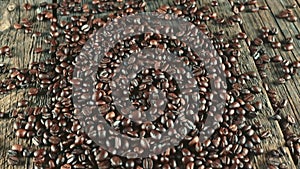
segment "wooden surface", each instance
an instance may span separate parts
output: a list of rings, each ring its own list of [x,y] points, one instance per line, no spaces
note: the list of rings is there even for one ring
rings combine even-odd
[[[39,47],[43,47],[44,42],[42,42],[45,37],[34,37],[30,34],[25,34],[24,29],[20,30],[16,30],[12,27],[14,23],[19,23],[21,19],[26,18],[30,20],[36,20],[35,17],[39,11],[39,9],[35,8],[29,11],[25,11],[22,7],[25,1],[23,0],[6,0],[4,1],[0,1],[0,6],[1,24],[0,29],[2,29],[0,32],[0,46],[4,46],[6,45],[12,47],[12,58],[6,58],[0,62],[7,64],[11,67],[20,69],[29,68],[31,63],[40,61],[48,57],[45,53],[44,55],[34,53],[34,48]],[[10,149],[13,144],[21,144],[25,147],[31,146],[31,140],[17,139],[14,132],[12,127],[14,119],[6,119],[4,120],[0,120],[0,168],[33,168],[32,162],[32,158],[27,159],[23,158],[20,166],[9,166],[7,162],[7,150]],[[7,94],[0,96],[0,111],[8,113],[9,112],[16,107],[17,102],[23,99],[29,100],[30,104],[33,103],[37,104],[44,105],[47,100],[44,96],[33,97],[29,97],[26,90],[21,89],[19,90],[15,90]],[[35,21],[33,26],[35,31],[45,32],[49,27],[50,24],[45,22],[37,22]],[[27,3],[34,4],[39,4],[42,0],[26,0]],[[17,7],[12,11],[8,11],[7,8],[13,5]],[[1,81],[6,75],[1,75]]]
[[[258,37],[260,33],[259,29],[264,26],[270,27],[272,26],[279,29],[279,33],[276,37],[277,40],[282,41],[288,37],[292,37],[295,43],[293,51],[289,52],[277,49],[274,50],[267,45],[264,46],[268,55],[273,56],[278,53],[285,59],[293,61],[300,60],[300,41],[295,39],[295,35],[300,33],[300,22],[290,22],[276,17],[277,14],[296,1],[290,0],[258,0],[258,6],[265,5],[270,6],[269,10],[260,11],[255,13],[245,12],[240,13],[244,23],[225,27],[208,22],[207,24],[210,31],[213,32],[224,30],[227,38],[236,36],[238,32],[245,32],[251,40]],[[13,58],[1,60],[0,61],[10,65],[10,67],[24,68],[28,68],[30,63],[34,61],[38,61],[48,57],[46,54],[38,55],[32,52],[35,47],[43,47],[42,41],[45,37],[37,38],[24,34],[24,30],[14,30],[11,25],[18,22],[23,18],[31,18],[32,20],[38,9],[27,11],[19,7],[24,4],[24,0],[7,0],[5,1],[0,1],[0,46],[8,45],[13,48]],[[271,88],[275,89],[278,93],[278,99],[288,99],[288,106],[282,110],[283,116],[290,115],[296,118],[296,123],[289,127],[295,134],[300,135],[300,79],[299,74],[294,76],[291,80],[284,84],[280,85],[275,84],[277,78],[281,75],[282,70],[276,63],[269,63],[266,72],[268,77],[262,80],[260,77],[247,83],[250,87],[254,85],[262,86],[262,82],[269,84]],[[264,102],[263,110],[257,118],[248,121],[251,123],[258,121],[264,125],[260,132],[270,129],[272,136],[264,140],[260,146],[267,152],[282,147],[287,151],[280,160],[288,165],[288,168],[300,168],[300,164],[295,164],[290,151],[285,145],[286,142],[284,137],[283,126],[274,120],[269,119],[275,114],[265,90],[263,92],[256,97],[256,100],[260,100]],[[7,159],[6,152],[12,145],[17,143],[29,146],[31,141],[16,139],[12,127],[13,119],[1,119],[0,124],[0,168],[32,168],[31,159],[23,159],[26,161],[19,166],[12,167],[7,164]],[[0,111],[5,112],[9,112],[14,108],[17,101],[24,98],[30,100],[35,103],[42,104],[48,100],[45,98],[28,97],[25,89],[24,90],[13,91],[8,94],[0,95]],[[249,47],[243,39],[242,43],[241,54],[239,60],[241,71],[244,72],[253,71],[258,72],[254,60],[250,55]],[[229,17],[233,15],[231,3],[226,0],[218,0],[220,5],[211,9],[218,13],[218,17]],[[253,158],[252,162],[256,168],[267,168],[268,155],[265,153]],[[34,22],[34,31],[39,31],[44,32],[49,29],[49,23],[45,22]],[[167,0],[163,0],[158,3],[154,1],[147,1],[148,5],[147,10],[151,11],[162,4],[173,4]],[[300,16],[300,9],[299,7],[300,1],[297,1],[297,7],[292,9],[299,18]],[[10,12],[7,10],[7,6],[12,3],[16,4],[16,9]],[[199,4],[202,5],[210,4],[211,0],[201,0]],[[39,0],[27,0],[26,2],[33,4],[38,4]],[[0,75],[1,79],[6,75]]]

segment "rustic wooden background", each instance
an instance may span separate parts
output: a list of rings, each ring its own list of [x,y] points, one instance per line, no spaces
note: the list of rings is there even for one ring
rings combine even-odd
[[[209,22],[208,25],[209,30],[214,31],[224,30],[227,37],[235,36],[239,32],[245,32],[252,39],[256,38],[259,34],[259,29],[264,26],[270,27],[273,26],[279,29],[278,39],[283,40],[287,37],[293,37],[295,45],[293,51],[286,52],[279,49],[266,48],[266,52],[271,56],[278,54],[283,56],[283,58],[291,61],[300,60],[300,41],[295,39],[295,35],[300,33],[300,22],[290,22],[276,17],[277,14],[288,6],[295,3],[297,7],[293,9],[296,16],[300,18],[300,0],[258,0],[257,6],[267,5],[270,9],[261,11],[254,13],[246,12],[240,13],[243,20],[243,24],[236,24],[231,27],[222,27],[219,25],[215,25]],[[16,30],[12,27],[14,23],[18,23],[23,18],[27,18],[32,19],[39,11],[38,7],[26,12],[22,7],[23,3],[38,4],[43,1],[35,0],[0,0],[0,46],[9,45],[12,49],[13,53],[13,57],[4,59],[0,58],[0,62],[9,63],[11,67],[28,68],[31,62],[43,60],[48,56],[45,54],[37,54],[32,51],[36,47],[45,47],[42,42],[45,37],[36,38],[24,33],[24,30]],[[298,135],[300,134],[300,79],[299,75],[294,76],[291,80],[282,85],[274,85],[280,71],[278,65],[271,63],[266,70],[268,77],[265,81],[278,92],[278,98],[287,98],[289,105],[282,110],[284,116],[290,115],[296,118],[296,124],[290,127],[292,131]],[[265,90],[257,98],[265,103],[262,113],[254,120],[248,122],[253,124],[255,120],[260,121],[263,125],[265,130],[270,129],[272,137],[264,140],[260,146],[266,151],[276,149],[283,146],[286,152],[280,160],[284,162],[291,168],[300,168],[300,164],[294,164],[290,150],[285,146],[284,136],[278,121],[269,119],[274,113]],[[13,119],[0,119],[0,168],[33,168],[31,159],[24,159],[25,163],[20,166],[9,166],[7,163],[7,150],[14,144],[32,145],[30,141],[19,139],[16,138],[12,127]],[[18,90],[5,95],[0,95],[0,111],[4,112],[8,112],[13,109],[18,101],[25,98],[32,101],[31,104],[44,104],[47,100],[47,96],[28,97],[26,90]],[[250,55],[250,50],[245,41],[242,41],[242,55],[239,59],[241,65],[242,71],[253,71],[258,72],[253,59]],[[219,6],[212,8],[221,17],[228,17],[233,15],[231,8],[230,0],[218,0]],[[267,155],[263,154],[253,158],[253,163],[256,168],[267,168]],[[159,2],[155,1],[147,1],[147,11],[153,10],[163,4],[172,4],[172,0],[160,0]],[[49,27],[49,23],[45,22],[37,22],[33,24],[35,31],[45,32]],[[256,85],[262,86],[262,81],[259,79],[250,83],[249,86]],[[199,0],[199,5],[210,4],[211,0]],[[13,4],[17,6],[12,12],[6,9]],[[0,75],[1,80],[6,75]]]

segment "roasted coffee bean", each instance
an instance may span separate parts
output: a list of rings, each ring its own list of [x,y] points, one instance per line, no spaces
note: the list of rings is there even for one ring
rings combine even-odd
[[[288,10],[283,10],[285,11],[281,11],[278,15],[279,18],[285,18],[289,17],[290,13],[290,11]]]
[[[36,48],[35,48],[34,52],[36,53],[40,53],[44,50],[40,47]]]
[[[32,9],[32,5],[28,3],[25,3],[23,6],[24,9],[28,11]]]
[[[148,158],[144,158],[146,159],[143,159],[142,165],[143,163],[143,168],[150,168],[148,169],[153,168],[153,163],[152,159]]]
[[[272,35],[268,35],[267,37],[267,41],[270,43],[274,43],[275,41],[275,37]]]
[[[255,93],[261,93],[262,91],[262,89],[261,88],[257,86],[253,86],[252,88],[251,86],[251,91]]]
[[[24,129],[18,129],[16,132],[16,136],[20,138],[24,138],[26,134],[27,131]]]
[[[212,6],[214,7],[219,5],[217,1],[215,0],[213,0],[211,3]]]
[[[69,164],[65,164],[60,167],[62,169],[71,169],[73,167]]]
[[[42,14],[37,14],[36,19],[39,21],[43,21],[44,19],[44,15]]]
[[[283,46],[283,48],[284,50],[289,51],[293,50],[294,49],[293,44],[289,43]]]
[[[287,82],[286,81],[285,78],[278,78],[278,82],[279,84],[283,84]]]
[[[260,6],[259,9],[262,10],[268,10],[270,8],[268,6],[264,5],[265,6]]]
[[[296,22],[298,20],[297,16],[291,15],[292,16],[288,16],[287,19],[288,21],[292,22]]]
[[[19,152],[22,152],[23,150],[23,146],[18,144],[14,144],[11,149],[11,150]]]
[[[28,92],[28,93],[30,96],[34,96],[38,94],[38,89],[36,88],[30,88]]]
[[[111,165],[114,166],[118,166],[122,165],[122,161],[119,157],[115,156],[113,156],[110,161],[111,161]]]
[[[251,12],[258,12],[259,10],[258,6],[257,8],[252,8],[247,11]]]
[[[17,23],[15,23],[14,26],[15,30],[16,28],[17,30],[22,28],[22,25]]]
[[[283,60],[282,56],[278,55],[275,55],[274,58],[273,56],[271,60],[274,62],[282,62]]]
[[[238,32],[237,38],[242,39],[246,39],[247,37],[246,33],[242,32],[240,32],[239,34]]]
[[[261,46],[263,44],[263,40],[259,38],[255,38],[253,41],[254,45],[259,46]]]
[[[279,42],[273,42],[272,45],[273,48],[280,48],[281,47],[281,43]]]

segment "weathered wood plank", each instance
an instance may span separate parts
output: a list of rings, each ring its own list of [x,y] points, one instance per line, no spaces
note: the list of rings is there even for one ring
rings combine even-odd
[[[256,96],[256,98],[264,103],[263,109],[256,119],[248,121],[252,124],[257,121],[264,125],[263,130],[271,130],[272,137],[268,138],[262,142],[259,146],[263,148],[266,152],[270,150],[276,149],[280,146],[283,146],[285,142],[282,134],[280,131],[280,127],[277,121],[270,121],[269,118],[273,112],[272,107],[265,91],[263,89],[263,93]],[[251,56],[245,40],[240,41],[242,45],[241,52],[241,57],[239,58],[239,62],[242,72],[254,71],[258,73],[254,60]],[[208,27],[212,32],[221,30],[222,28],[225,32],[226,36],[231,37],[236,36],[238,32],[243,32],[240,25],[236,24],[232,27],[225,27],[218,25],[208,23]],[[217,2],[219,2],[219,6],[213,8],[214,12],[217,12],[219,17],[228,17],[233,15],[229,1],[222,0]],[[264,153],[263,155],[255,156],[253,162],[255,168],[267,168],[268,156]],[[291,162],[291,157],[289,153],[288,153],[280,160],[293,168],[295,168],[292,161]],[[247,86],[252,87],[250,86],[256,85],[262,87],[262,82],[261,78],[247,82]],[[248,27],[252,32],[256,32],[260,28],[259,24],[250,24],[245,27]],[[242,15],[244,19],[249,18],[255,20],[256,16],[253,14],[247,13]],[[253,38],[250,34],[246,31],[247,35]],[[247,21],[243,20],[244,26]],[[203,1],[208,3],[210,1]]]
[[[30,68],[30,62],[38,62],[42,58],[46,58],[48,55],[34,53],[34,49],[37,47],[45,47],[42,42],[45,37],[33,37],[32,34],[25,34],[24,29],[16,30],[12,27],[15,23],[19,23],[23,18],[27,18],[33,21],[33,32],[42,32],[48,29],[50,24],[45,22],[41,23],[37,23],[35,17],[39,9],[37,7],[41,0],[26,0],[28,1],[20,0],[17,1],[13,0],[9,0],[5,1],[1,1],[0,6],[1,10],[0,12],[2,16],[0,20],[0,46],[8,45],[12,50],[12,58],[5,58],[1,63],[7,64],[9,68],[17,68],[19,69]],[[5,119],[0,121],[0,153],[1,157],[0,164],[1,168],[7,169],[12,168],[16,169],[18,168],[22,169],[26,168],[33,167],[32,163],[32,159],[21,159],[26,162],[24,162],[17,166],[12,166],[8,165],[7,150],[10,149],[13,144],[20,144],[26,147],[30,146],[30,140],[19,139],[15,137],[15,134],[12,126],[14,119]],[[0,111],[8,112],[14,109],[17,102],[23,99],[25,99],[31,102],[43,105],[46,100],[47,96],[35,97],[28,97],[26,89],[22,89],[10,92],[9,94],[1,95],[0,104]],[[33,8],[29,11],[24,11],[23,6],[24,2],[25,3],[33,4]],[[1,79],[5,77],[6,75],[2,75]],[[13,9],[13,10],[9,11],[8,9]],[[16,7],[14,9],[12,7]]]
[[[299,22],[289,22],[285,19],[280,19],[276,16],[283,10],[288,9],[286,8],[295,2],[290,0],[281,1],[277,1],[265,0],[264,4],[270,6],[270,11],[261,11],[257,14],[260,16],[256,19],[261,21],[260,26],[265,26],[269,27],[274,26],[280,30],[278,35],[276,37],[278,41],[284,42],[285,39],[291,37],[294,39],[294,50],[289,52],[278,49],[274,50],[267,46],[267,53],[271,56],[277,54],[281,55],[284,59],[292,61],[300,60],[299,56],[300,52],[299,40],[296,40],[295,35],[299,34]],[[283,72],[282,68],[277,64],[270,64],[266,72],[269,78],[265,79],[265,83],[272,84],[271,87],[275,89],[278,94],[278,98],[283,99],[287,99],[289,104],[285,108],[281,110],[281,114],[284,119],[288,115],[295,117],[296,124],[292,125],[288,128],[298,135],[300,134],[299,128],[300,122],[300,116],[299,112],[300,108],[299,102],[300,102],[300,80],[299,74],[295,75],[291,80],[282,85],[278,85],[274,84],[278,77],[282,76]],[[299,17],[299,6],[298,8],[292,9]],[[279,73],[274,75],[274,70]],[[246,30],[250,24],[244,27]],[[249,34],[251,31],[249,28],[248,30]],[[300,164],[295,167],[299,168]],[[284,130],[283,126],[281,130]]]
[[[43,47],[42,38],[34,38],[29,35],[25,35],[23,30],[15,30],[11,28],[12,24],[18,22],[24,17],[32,18],[36,13],[35,9],[27,12],[22,9],[23,0],[16,1],[10,0],[5,1],[1,1],[0,5],[2,16],[0,20],[0,46],[7,45],[13,47],[13,58],[9,59],[4,59],[4,63],[11,63],[10,67],[27,68],[32,61],[39,61],[41,57],[47,58],[47,55],[38,55],[33,53],[33,49],[38,46]],[[292,37],[300,32],[300,22],[291,23],[274,17],[288,5],[292,3],[292,0],[283,0],[279,1],[267,0],[257,2],[260,5],[267,5],[271,7],[271,11],[261,11],[257,13],[241,13],[244,23],[241,25],[236,25],[232,27],[224,27],[210,23],[208,23],[210,31],[214,32],[223,29],[228,37],[235,36],[237,32],[244,30],[252,40],[259,35],[258,29],[264,26],[275,26],[279,28],[280,32],[276,39],[283,40],[287,37]],[[278,92],[279,98],[287,98],[290,104],[281,112],[285,116],[289,114],[295,116],[297,123],[290,128],[299,135],[300,116],[299,112],[300,108],[300,78],[298,74],[294,78],[283,85],[272,85],[280,75],[282,71],[278,65],[273,63],[268,65],[266,72],[269,78],[263,81],[267,83]],[[264,126],[264,130],[269,129],[273,137],[264,140],[261,146],[264,150],[272,150],[284,145],[285,141],[277,121],[268,120],[273,115],[274,111],[271,106],[265,91],[255,98],[264,102],[264,109],[255,120],[260,121]],[[7,166],[6,152],[12,144],[17,143],[26,145],[30,144],[28,141],[15,139],[12,127],[12,120],[0,120],[0,157],[2,157],[0,161],[0,168],[32,168],[31,161],[26,160],[24,165],[16,167]],[[0,111],[7,111],[11,110],[16,102],[24,97],[40,105],[44,105],[47,100],[46,98],[39,98],[39,99],[27,97],[26,90],[19,90],[6,95],[0,95]],[[242,55],[239,59],[242,72],[253,71],[258,72],[245,41],[242,41]],[[281,50],[276,50],[266,47],[267,53],[271,56],[278,54],[282,55],[286,59],[294,61],[299,60],[300,48],[300,41],[295,39],[295,49],[291,52],[284,52]],[[225,17],[232,15],[230,3],[226,0],[219,0],[219,6],[212,9],[220,16]],[[161,1],[147,1],[147,11],[153,11],[160,6],[164,4],[173,4],[173,0],[165,0]],[[267,168],[267,159],[266,155],[254,157],[254,162],[255,168]],[[49,30],[49,23],[34,23],[34,31],[44,31]],[[285,163],[291,168],[296,168],[292,163],[289,151],[280,160]],[[7,5],[14,2],[17,6],[12,12],[7,12]],[[261,79],[250,81],[249,86],[257,85],[262,86]],[[298,17],[300,17],[299,0],[297,0],[299,8],[293,9]],[[28,0],[27,2],[33,4],[38,4],[40,0]],[[209,3],[212,1],[206,0],[198,2],[201,4]],[[248,122],[252,124],[254,120]]]

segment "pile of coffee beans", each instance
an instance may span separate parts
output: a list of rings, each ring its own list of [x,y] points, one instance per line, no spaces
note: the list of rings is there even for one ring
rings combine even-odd
[[[129,89],[129,97],[133,105],[139,110],[145,111],[151,108],[149,101],[151,93],[157,89],[164,90],[167,94],[168,102],[159,104],[167,104],[166,109],[162,110],[160,118],[148,123],[137,123],[119,113],[111,106],[106,106],[112,103],[112,92],[107,81],[114,70],[126,55],[128,58],[132,51],[148,48],[158,48],[171,51],[177,54],[189,65],[193,65],[193,70],[201,96],[197,122],[195,122],[196,129],[190,131],[187,135],[178,145],[169,148],[163,153],[143,158],[128,158],[117,155],[99,146],[83,131],[77,115],[83,113],[74,108],[72,99],[73,85],[85,85],[84,80],[77,78],[73,78],[75,63],[81,61],[78,57],[83,47],[92,35],[100,28],[105,26],[114,19],[145,11],[148,2],[137,0],[119,1],[95,0],[84,4],[79,0],[63,0],[57,3],[42,3],[37,6],[41,11],[32,22],[26,18],[12,26],[16,29],[24,29],[26,33],[39,38],[43,33],[36,32],[32,26],[34,22],[48,22],[50,26],[44,42],[47,48],[35,47],[33,52],[52,56],[42,62],[32,62],[29,69],[7,68],[4,64],[0,66],[0,71],[9,75],[0,84],[0,94],[4,94],[13,90],[26,88],[30,97],[45,95],[49,96],[49,101],[44,105],[37,106],[26,99],[20,100],[14,109],[8,115],[15,120],[13,127],[17,137],[31,140],[34,146],[28,148],[18,144],[13,145],[7,154],[8,164],[15,165],[22,163],[23,156],[33,158],[33,163],[36,168],[59,168],[63,169],[72,168],[135,168],[142,169],[161,168],[165,169],[174,168],[202,169],[209,168],[251,169],[253,156],[263,154],[264,150],[258,146],[263,140],[271,136],[270,130],[264,130],[261,123],[250,124],[245,122],[251,119],[255,119],[263,108],[264,102],[257,99],[257,95],[261,93],[263,89],[258,86],[247,87],[247,82],[251,81],[259,76],[266,78],[264,71],[267,63],[272,62],[282,63],[285,75],[282,79],[278,79],[280,85],[290,78],[300,66],[298,61],[292,62],[286,61],[280,56],[269,57],[261,47],[265,43],[270,43],[273,48],[281,48],[281,43],[275,40],[275,36],[279,31],[275,28],[262,28],[262,37],[250,40],[245,32],[241,32],[231,39],[225,38],[225,32],[221,30],[217,32],[210,32],[207,21],[225,26],[242,23],[242,18],[238,14],[243,11],[256,12],[260,10],[268,10],[267,5],[256,8],[249,7],[257,4],[255,0],[251,0],[244,3],[231,3],[234,15],[228,18],[221,18],[210,9],[219,5],[217,1],[212,1],[211,4],[199,7],[195,0],[175,0],[172,6],[164,5],[153,11],[162,14],[173,14],[197,26],[202,32],[208,36],[221,59],[221,66],[226,76],[227,94],[223,97],[226,102],[223,115],[215,117],[220,121],[219,126],[208,139],[201,143],[200,132],[207,129],[203,126],[205,119],[211,115],[209,111],[210,102],[214,99],[209,85],[210,81],[201,61],[190,59],[196,54],[191,52],[179,39],[173,39],[157,33],[138,35],[125,40],[115,45],[101,62],[99,66],[98,79],[93,97],[104,114],[98,114],[92,117],[103,116],[108,123],[121,133],[133,137],[155,137],[168,128],[172,128],[177,117],[176,110],[182,103],[179,97],[180,93],[176,81],[167,73],[161,70],[147,69],[137,73],[135,79],[131,81]],[[241,72],[238,59],[241,55],[241,40],[246,40],[259,70],[259,74],[253,71],[247,72]],[[293,154],[300,155],[299,137],[287,129],[287,145]],[[277,101],[276,92],[264,85],[272,104],[276,113],[288,103],[284,100]],[[78,99],[85,100],[92,94],[83,90],[74,94]],[[283,45],[283,50],[293,50],[293,39],[287,39]],[[285,164],[271,159],[268,166],[277,166],[282,169],[289,167]],[[291,12],[282,12],[280,16],[286,18],[290,21],[298,20]],[[11,51],[9,46],[0,48],[0,55],[11,56]],[[284,153],[280,149],[269,152],[271,158],[279,157]],[[292,116],[284,118],[287,124],[296,123]],[[34,5],[26,3],[22,6],[26,10],[31,10]],[[101,126],[96,126],[93,130],[100,130]],[[90,121],[86,119],[86,123],[93,126]],[[113,146],[108,140],[105,144]],[[94,112],[82,112],[88,115]],[[6,117],[4,111],[0,116]],[[215,86],[221,85],[215,82]],[[277,119],[282,120],[280,115]]]

